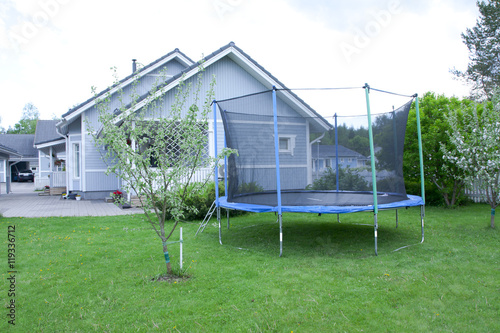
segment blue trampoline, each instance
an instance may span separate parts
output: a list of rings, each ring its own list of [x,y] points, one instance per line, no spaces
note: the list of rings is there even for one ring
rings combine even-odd
[[[254,94],[213,102],[214,138],[218,137],[217,119],[223,120],[224,146],[238,151],[225,159],[224,167],[215,167],[216,193],[215,207],[219,224],[219,240],[222,245],[221,208],[259,213],[266,212],[275,212],[278,216],[280,232],[280,257],[283,249],[283,213],[300,213],[337,214],[372,211],[374,216],[375,255],[377,251],[378,210],[421,206],[421,243],[424,239],[424,217],[425,197],[406,194],[403,173],[403,159],[406,125],[411,105],[415,101],[420,160],[421,183],[421,194],[425,193],[424,188],[421,138],[418,109],[418,96],[405,96],[411,99],[397,109],[372,112],[370,104],[370,91],[387,93],[370,87],[366,84],[363,88],[366,96],[366,114],[359,116],[340,116],[335,114],[330,121],[320,115],[289,89],[274,89]],[[226,196],[218,196],[219,176],[223,176]],[[222,151],[215,140],[214,152]],[[319,145],[322,140],[328,143]]]

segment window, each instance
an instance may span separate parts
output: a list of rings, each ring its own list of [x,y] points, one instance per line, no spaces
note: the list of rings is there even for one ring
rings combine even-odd
[[[325,167],[327,168],[331,168],[331,159],[326,159],[325,162]]]
[[[280,153],[288,153],[292,155],[293,156],[294,155],[295,143],[296,135],[279,135],[279,142],[278,144]]]
[[[280,152],[283,151],[289,152],[288,151],[290,150],[289,145],[290,147],[290,138],[279,138],[279,148]]]
[[[80,178],[80,144],[78,143],[74,143],[73,146],[73,164],[74,162],[73,171],[73,178]]]

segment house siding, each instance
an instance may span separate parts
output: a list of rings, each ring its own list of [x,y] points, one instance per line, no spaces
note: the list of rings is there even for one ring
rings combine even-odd
[[[1,154],[0,155],[0,182],[6,182],[6,175],[5,171],[6,167],[6,161],[8,157],[8,156]]]
[[[92,191],[104,191],[109,193],[114,191],[118,189],[119,183],[118,178],[113,174],[107,175],[101,171],[87,171],[86,174],[87,192],[89,188]]]
[[[84,130],[82,131],[84,139],[82,142],[83,151],[82,170],[82,189],[87,192],[103,191],[107,192],[116,190],[119,184],[116,175],[111,175],[107,176],[105,172],[110,162],[106,162],[103,158],[106,152],[102,147],[96,147],[94,140],[90,132],[95,132],[100,130],[100,124],[98,120],[98,109],[94,106],[84,113],[85,120],[82,126]],[[172,60],[139,79],[136,85],[131,85],[123,89],[123,100],[119,101],[117,92],[112,97],[108,109],[111,111],[121,107],[123,105],[131,102],[131,95],[140,96],[147,93],[155,83],[159,82],[161,73],[168,76],[172,76],[178,74],[186,67],[176,60]]]

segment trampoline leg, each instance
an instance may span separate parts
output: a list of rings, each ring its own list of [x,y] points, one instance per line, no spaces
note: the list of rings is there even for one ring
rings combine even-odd
[[[425,242],[424,241],[424,223],[425,211],[425,207],[423,206],[421,206],[421,243]]]
[[[396,208],[396,228],[398,228],[398,211]]]
[[[340,214],[337,214],[337,222],[340,223],[341,223],[340,220]]]
[[[282,224],[282,216],[281,213],[278,217],[279,222],[280,236],[280,255],[278,256],[282,257],[282,245],[283,241]]]
[[[377,214],[374,214],[374,231],[375,249],[375,255],[378,256],[378,246],[377,242],[378,234],[378,225]]]
[[[230,216],[230,211],[228,210],[226,210],[227,218],[227,227],[228,231],[230,228],[230,219],[229,214]]]
[[[219,229],[219,242],[222,246],[222,235],[221,220],[220,211],[220,207],[217,207],[217,218]]]

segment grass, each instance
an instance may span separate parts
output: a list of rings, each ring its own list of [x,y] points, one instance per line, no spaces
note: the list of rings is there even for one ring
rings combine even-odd
[[[195,237],[198,224],[183,224],[185,274],[191,276],[188,280],[170,283],[150,281],[165,271],[161,242],[149,228],[142,216],[129,216],[89,218],[42,218],[38,219],[0,218],[3,241],[0,297],[3,307],[0,323],[0,332],[10,328],[20,332],[119,332],[128,331],[151,332],[483,332],[500,332],[499,232],[488,228],[490,209],[483,204],[456,209],[428,208],[426,212],[426,241],[420,245],[420,210],[414,208],[399,211],[399,227],[395,229],[394,210],[379,213],[379,257],[373,254],[373,226],[373,216],[369,213],[341,215],[341,224],[333,215],[284,214],[284,256],[279,258],[279,233],[274,214],[253,214],[231,219],[231,229],[223,228],[223,246],[218,244],[218,227],[210,224],[203,233]],[[7,324],[8,301],[7,235],[9,225],[16,225],[16,326]],[[178,268],[179,246],[173,243],[169,249],[173,266]],[[397,247],[416,244],[394,252]]]

